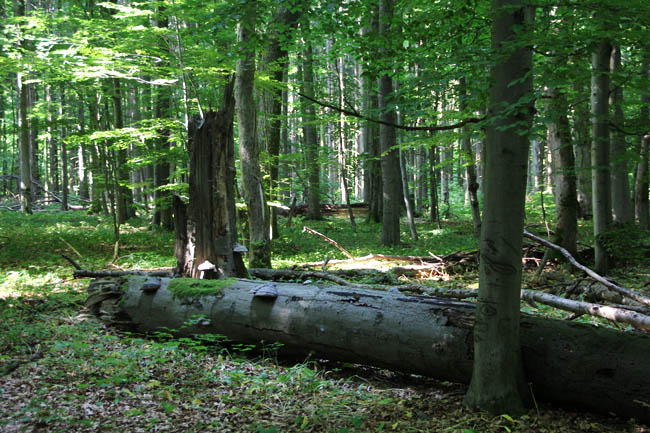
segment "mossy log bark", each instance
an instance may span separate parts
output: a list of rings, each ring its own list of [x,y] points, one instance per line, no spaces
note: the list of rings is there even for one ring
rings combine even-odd
[[[188,280],[183,281],[183,295],[176,296],[168,287],[171,279],[161,278],[159,288],[143,290],[144,275],[127,278],[95,280],[90,286],[87,306],[104,321],[144,332],[172,328],[179,337],[207,333],[221,334],[234,341],[248,343],[283,343],[281,353],[292,356],[319,358],[359,363],[468,384],[472,372],[473,346],[474,304],[429,297],[334,286],[276,283],[278,295],[275,299],[257,297],[250,291],[265,282],[246,280],[232,280],[225,285],[216,280],[213,294],[204,286],[213,282],[197,281],[197,292],[205,294],[195,297],[187,287]],[[650,423],[650,376],[646,373],[650,354],[650,335],[626,333],[577,323],[524,316],[521,321],[521,347],[526,376],[536,399],[572,408],[635,418]]]

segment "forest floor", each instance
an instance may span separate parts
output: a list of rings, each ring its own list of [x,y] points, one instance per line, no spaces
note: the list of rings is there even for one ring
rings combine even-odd
[[[163,333],[153,336],[119,333],[81,315],[89,279],[72,279],[72,268],[60,254],[68,254],[88,269],[106,269],[112,253],[112,227],[109,219],[77,212],[48,212],[27,216],[0,211],[0,432],[186,432],[209,431],[232,432],[375,432],[379,431],[472,433],[487,432],[650,432],[647,426],[601,414],[576,413],[541,404],[517,420],[505,414],[495,417],[466,409],[462,403],[465,386],[356,365],[309,362],[294,364],[283,361],[277,347],[265,347],[260,355],[251,355],[252,347],[240,345],[224,347],[192,339],[173,339]],[[462,214],[443,220],[442,229],[423,220],[418,222],[419,241],[410,241],[406,225],[402,229],[403,244],[394,248],[379,247],[380,225],[359,221],[356,233],[345,218],[333,216],[322,222],[296,220],[288,229],[281,220],[281,237],[273,242],[274,267],[281,268],[322,260],[345,258],[337,248],[301,231],[304,224],[335,240],[357,258],[373,253],[416,256],[441,255],[477,249],[469,217]],[[116,269],[150,269],[174,266],[172,234],[149,230],[144,220],[134,220],[122,227],[122,246]],[[650,266],[642,246],[650,244],[649,236],[629,230],[613,235],[612,248],[619,256],[619,267],[611,275],[621,285],[648,292]],[[470,265],[422,276],[417,282],[435,287],[476,289],[478,283],[477,268]],[[564,266],[553,266],[537,278],[533,266],[525,272],[524,286],[558,293],[580,279]],[[568,314],[540,305],[537,309],[522,303],[522,310],[562,319]],[[539,208],[529,207],[527,224],[544,227]],[[590,245],[590,226],[580,223],[581,246]],[[583,317],[576,319],[610,327],[607,321]]]

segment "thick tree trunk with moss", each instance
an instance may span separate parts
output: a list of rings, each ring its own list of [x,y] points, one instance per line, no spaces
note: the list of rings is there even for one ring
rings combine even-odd
[[[220,334],[234,342],[271,344],[282,343],[280,355],[287,356],[319,358],[364,364],[451,381],[466,383],[470,380],[474,355],[472,339],[475,316],[475,304],[388,292],[309,284],[275,283],[277,298],[257,296],[251,292],[263,285],[264,281],[238,280],[215,281],[161,278],[159,288],[143,277],[95,280],[90,286],[87,306],[105,322],[139,332],[172,331],[178,336],[192,336],[198,334]],[[647,360],[650,356],[650,337],[565,321],[535,318],[524,315],[521,319],[521,343],[523,363],[530,386],[537,400],[551,402],[571,408],[609,413],[650,422],[650,377],[647,373]]]
[[[493,0],[492,49],[499,54],[500,61],[493,66],[491,72],[490,115],[494,120],[486,130],[486,148],[484,217],[481,234],[480,247],[481,256],[478,307],[474,337],[475,360],[470,386],[465,398],[466,405],[496,414],[522,414],[530,394],[524,373],[520,348],[520,300],[522,257],[522,242],[530,128],[532,119],[532,58],[530,49],[515,41],[526,36],[526,27],[532,24],[522,0]],[[507,40],[509,48],[502,47]]]

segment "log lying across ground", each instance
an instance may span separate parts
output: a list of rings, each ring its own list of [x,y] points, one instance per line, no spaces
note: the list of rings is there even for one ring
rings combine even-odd
[[[233,341],[248,343],[282,343],[281,353],[293,356],[320,358],[359,363],[456,382],[469,383],[473,359],[474,304],[398,293],[308,284],[267,283],[262,291],[258,289],[266,282],[246,280],[219,280],[159,279],[137,276],[128,278],[94,280],[90,285],[87,307],[106,322],[143,332],[172,328],[180,336],[208,333],[224,335]],[[635,418],[646,423],[650,422],[650,336],[623,332],[570,322],[523,316],[521,323],[521,344],[527,377],[537,401],[546,401],[571,408]]]

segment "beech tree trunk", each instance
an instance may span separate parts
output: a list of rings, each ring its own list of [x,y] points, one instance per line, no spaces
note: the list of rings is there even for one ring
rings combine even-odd
[[[256,141],[255,124],[255,107],[253,94],[255,71],[254,27],[257,2],[250,2],[243,13],[242,21],[238,27],[238,42],[242,51],[241,58],[237,61],[235,91],[236,109],[239,132],[239,147],[242,172],[242,183],[245,201],[247,206],[249,226],[249,264],[253,267],[271,267],[270,254],[270,244],[267,221],[268,215],[263,191],[259,161],[259,147]]]
[[[650,152],[650,135],[646,134],[641,137],[640,158],[636,170],[634,194],[635,198],[635,216],[641,228],[646,230],[650,229],[649,186],[648,163]],[[640,117],[642,122],[648,122],[650,119],[650,92],[644,90],[641,96],[641,113]],[[649,77],[650,61],[650,55],[646,54],[644,60],[642,68],[642,74],[645,79]]]
[[[484,215],[480,243],[481,258],[478,306],[474,336],[474,349],[476,354],[470,386],[464,401],[470,407],[482,409],[494,414],[522,415],[531,395],[524,375],[520,346],[520,298],[522,270],[522,246],[530,128],[532,121],[532,51],[517,39],[526,37],[526,27],[533,25],[523,0],[493,0],[492,49],[502,59],[491,68],[491,83],[488,115],[496,120],[486,129],[486,150]],[[507,41],[517,45],[504,50],[503,44]]]
[[[463,127],[463,136],[461,140],[461,152],[465,161],[466,190],[469,196],[469,200],[472,212],[472,218],[475,235],[477,239],[480,239],[481,227],[481,219],[478,195],[479,185],[477,181],[475,155],[472,149],[469,124]],[[467,106],[467,87],[466,81],[463,77],[460,82],[460,107],[461,112],[465,113]]]
[[[475,316],[475,304],[421,296],[412,296],[388,292],[331,286],[276,283],[277,299],[255,297],[250,290],[262,285],[264,281],[235,280],[231,287],[215,291],[215,295],[192,298],[177,298],[167,288],[171,279],[162,277],[160,288],[155,291],[142,291],[146,276],[96,280],[91,284],[86,305],[105,322],[142,332],[172,329],[177,336],[189,336],[205,333],[225,335],[230,341],[248,343],[282,343],[281,355],[288,356],[320,358],[359,363],[463,383],[469,383],[474,361],[472,338]],[[536,399],[576,409],[633,417],[645,422],[650,421],[650,381],[646,360],[650,358],[650,337],[570,322],[523,316],[520,321],[522,358],[527,380]]]
[[[568,107],[566,96],[560,89],[550,88],[547,93],[550,99],[549,108],[551,121],[548,126],[549,148],[553,155],[553,176],[555,184],[556,221],[553,242],[563,247],[573,255],[577,253],[577,203],[575,161],[571,139],[570,128],[567,115]],[[550,257],[560,257],[556,252],[551,252]]]
[[[580,218],[585,219],[591,218],[593,213],[592,200],[592,188],[591,184],[592,176],[590,153],[591,140],[590,135],[590,110],[588,102],[575,106],[573,110],[574,130],[575,137],[574,144],[574,149],[576,169],[577,198],[578,202],[578,214]],[[588,91],[588,86],[580,80],[577,80],[573,87],[576,94],[581,94]]]
[[[172,193],[165,186],[170,183],[171,166],[169,160],[170,141],[171,131],[167,126],[159,129],[158,134],[153,143],[159,156],[153,168],[154,187],[153,192],[154,200],[153,225],[159,226],[165,230],[172,230],[174,224],[172,220]],[[172,89],[168,86],[159,86],[156,93],[154,107],[154,117],[162,122],[173,120]],[[156,26],[166,32],[169,26],[169,20],[166,14],[165,7],[161,5],[158,9],[156,20]],[[169,51],[168,43],[164,38],[160,38],[158,43],[160,51],[164,53]],[[169,61],[163,57],[161,66],[169,68]]]
[[[592,129],[592,143],[591,152],[593,208],[595,247],[595,270],[604,276],[608,271],[608,255],[604,245],[599,236],[607,231],[612,221],[611,207],[609,135],[609,107],[608,98],[610,81],[609,77],[610,73],[609,64],[612,47],[608,40],[598,43],[592,55],[591,115]]]
[[[393,126],[382,123],[380,127],[380,138],[383,199],[382,224],[382,232],[381,243],[385,245],[396,245],[400,243],[401,176],[398,150],[394,148],[396,144],[396,134]],[[379,80],[379,98],[380,120],[392,124],[396,123],[395,103],[392,78],[384,73]],[[388,45],[391,35],[391,24],[393,13],[393,0],[379,0],[379,34]]]
[[[318,220],[322,219],[320,201],[321,188],[320,183],[320,173],[319,148],[316,131],[314,124],[316,117],[313,102],[309,101],[303,99],[303,120],[304,124],[303,128],[305,144],[306,159],[308,178],[308,190],[307,197],[308,211],[307,218]],[[303,58],[303,79],[302,90],[305,95],[313,96],[313,59],[312,46],[308,44],[304,51]]]
[[[614,223],[625,224],[633,221],[634,217],[632,203],[630,196],[630,187],[628,171],[627,154],[627,146],[624,133],[620,129],[612,128],[610,143],[611,149],[611,198],[613,218]],[[624,128],[623,95],[623,91],[621,85],[613,82],[610,94],[610,104],[613,108],[612,122],[619,128]],[[616,75],[621,73],[621,53],[620,46],[616,46],[612,49],[610,61],[610,69],[613,77],[611,81],[622,79]]]

